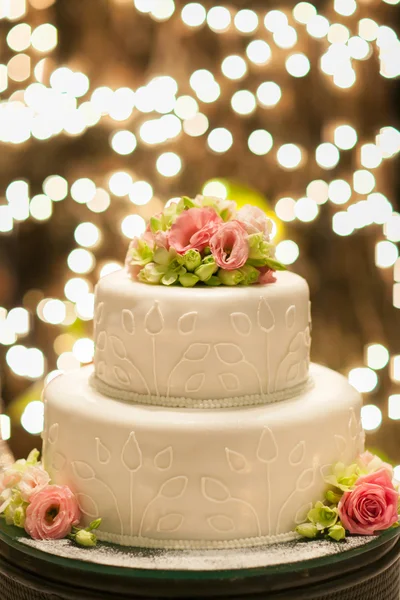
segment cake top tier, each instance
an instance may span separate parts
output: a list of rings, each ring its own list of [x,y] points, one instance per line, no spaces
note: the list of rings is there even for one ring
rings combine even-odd
[[[179,285],[190,288],[197,284],[211,286],[233,286],[275,282],[274,271],[286,269],[275,257],[275,247],[272,241],[273,222],[267,218],[264,212],[255,206],[247,205],[238,210],[235,202],[212,197],[196,196],[195,200],[184,196],[179,202],[173,202],[160,213],[152,217],[143,235],[134,239],[130,245],[126,260],[126,265],[132,278],[146,284]]]

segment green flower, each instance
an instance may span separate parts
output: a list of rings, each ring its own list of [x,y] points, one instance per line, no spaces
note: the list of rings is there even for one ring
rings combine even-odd
[[[162,278],[166,273],[168,269],[166,266],[158,265],[153,262],[150,262],[144,266],[144,268],[140,271],[138,276],[138,280],[144,283],[156,285],[160,283]]]
[[[328,490],[325,495],[327,501],[332,504],[338,504],[341,499],[342,495],[342,494],[337,493],[332,490]]]
[[[179,276],[179,280],[180,284],[184,287],[193,287],[199,280],[199,279],[195,274],[191,273],[184,273]]]
[[[208,255],[202,260],[202,264],[195,269],[195,274],[201,281],[206,282],[211,278],[218,269],[218,265],[215,263],[215,259],[212,255]]]
[[[97,542],[97,538],[95,534],[90,531],[84,530],[86,529],[81,529],[75,534],[74,538],[76,543],[81,546],[88,547],[92,547],[96,546]]]
[[[343,540],[346,536],[346,532],[344,528],[340,522],[337,522],[337,523],[329,528],[328,535],[331,538],[336,541],[339,541]]]
[[[304,523],[302,524],[297,526],[295,531],[300,535],[307,538],[313,539],[317,537],[319,532],[317,527],[312,523]]]
[[[206,285],[211,286],[218,286],[222,283],[218,276],[214,276],[214,275],[205,281]]]
[[[359,466],[355,462],[351,465],[346,467],[343,463],[340,462],[334,465],[332,475],[326,476],[324,479],[327,483],[339,489],[344,492],[350,491],[354,486],[361,474]]]
[[[183,256],[183,264],[187,271],[194,271],[201,265],[202,261],[201,256],[199,251],[195,249],[189,249]]]
[[[91,531],[97,529],[98,529],[101,524],[102,520],[103,519],[99,518],[90,523],[88,527],[86,529],[87,531]]]
[[[19,492],[15,491],[12,495],[10,503],[7,506],[4,511],[4,515],[7,525],[14,525],[23,528],[25,523],[26,514],[26,510],[28,503],[23,501]]]
[[[256,267],[268,266],[270,268],[274,270],[286,270],[286,267],[281,263],[275,259],[275,247],[273,243],[266,241],[262,232],[260,232],[248,235],[249,251],[249,257],[246,264]]]
[[[246,264],[238,270],[242,273],[242,274],[244,278],[242,282],[240,283],[243,285],[250,285],[255,283],[259,280],[260,272],[255,267]]]
[[[222,284],[229,286],[234,286],[239,284],[244,281],[244,276],[239,269],[232,270],[228,270],[220,269],[218,272],[218,276]]]
[[[153,250],[149,246],[146,241],[137,237],[134,242],[130,247],[128,251],[127,258],[127,263],[132,266],[136,265],[140,266],[144,266],[149,263],[153,261]]]
[[[37,449],[33,449],[29,454],[27,458],[26,462],[28,466],[34,466],[38,464],[39,460],[40,453]]]
[[[316,526],[319,531],[321,531],[325,529],[334,526],[338,519],[338,513],[337,508],[331,508],[325,505],[321,502],[317,502],[314,507],[314,508],[309,511],[307,518],[310,522]]]

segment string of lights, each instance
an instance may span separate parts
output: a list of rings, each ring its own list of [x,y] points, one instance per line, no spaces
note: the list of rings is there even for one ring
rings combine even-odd
[[[160,182],[178,179],[185,167],[184,139],[191,139],[211,154],[222,155],[234,151],[237,143],[234,129],[215,122],[213,107],[225,97],[237,119],[249,119],[259,111],[280,112],[290,101],[285,78],[297,80],[314,75],[322,78],[334,94],[350,94],[363,80],[365,66],[378,69],[383,81],[400,77],[400,42],[394,29],[367,16],[363,0],[335,0],[325,6],[322,15],[311,2],[300,2],[290,8],[252,10],[164,0],[113,0],[115,5],[158,23],[174,19],[189,34],[204,27],[215,36],[238,36],[245,40],[245,50],[225,56],[214,72],[206,68],[195,69],[184,83],[170,75],[156,74],[138,88],[95,85],[82,68],[57,64],[56,55],[59,32],[50,17],[54,0],[0,0],[0,19],[10,23],[6,41],[10,55],[8,62],[0,65],[0,143],[22,152],[26,144],[63,137],[79,137],[92,128],[106,128],[110,153],[120,157],[134,157],[141,148],[154,150],[152,183],[130,169],[111,170],[99,177],[48,173],[42,184],[41,194],[32,194],[29,180],[14,179],[6,186],[4,203],[0,201],[0,235],[12,236],[23,221],[50,221],[59,203],[71,201],[86,207],[87,217],[74,228],[75,247],[68,253],[64,275],[64,297],[31,296],[26,304],[7,310],[0,306],[0,344],[7,347],[6,363],[14,375],[31,381],[48,380],[58,373],[92,361],[94,348],[92,339],[73,335],[68,329],[78,320],[90,322],[93,317],[93,280],[122,267],[120,263],[108,260],[99,264],[96,254],[104,239],[99,216],[118,207],[119,234],[128,240],[144,232],[145,218],[168,199]],[[383,229],[375,244],[375,266],[380,269],[393,268],[393,306],[400,309],[400,217],[384,192],[382,168],[400,152],[400,133],[392,123],[385,123],[367,138],[351,118],[329,119],[323,125],[322,140],[313,148],[272,133],[263,127],[252,130],[247,137],[247,150],[255,157],[262,157],[284,172],[319,173],[297,195],[273,197],[278,236],[280,223],[313,223],[328,206],[333,232],[341,238],[364,228],[377,224]],[[400,382],[400,355],[391,354],[387,347],[372,341],[365,348],[364,365],[348,371],[349,382],[365,395],[376,390],[381,372],[389,366],[392,383]],[[22,345],[37,319],[54,327],[54,349],[57,369],[49,370],[42,349]],[[21,419],[23,427],[33,435],[42,431],[43,405],[36,399],[27,405]],[[277,259],[288,265],[295,263],[302,251],[293,239],[277,239]],[[373,403],[363,406],[363,428],[374,432],[382,422],[382,410]],[[203,193],[227,197],[230,191],[223,180],[213,179],[204,184]],[[388,418],[400,420],[400,394],[392,393],[388,399]],[[368,10],[371,15],[382,6],[398,5],[398,0],[377,0]],[[1,414],[0,423],[4,437],[11,435],[9,417]],[[311,43],[319,44],[319,60],[315,63],[308,50]]]

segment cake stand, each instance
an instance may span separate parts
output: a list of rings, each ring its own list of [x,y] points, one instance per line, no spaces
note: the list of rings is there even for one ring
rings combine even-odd
[[[23,532],[0,521],[0,600],[114,600],[160,598],[215,598],[235,599],[260,598],[273,600],[400,600],[400,529],[391,529],[375,537],[354,537],[343,543],[298,540],[293,542],[243,550],[189,551],[148,550],[118,547],[100,543],[96,549],[81,549],[65,539],[57,542],[35,542],[24,537]]]

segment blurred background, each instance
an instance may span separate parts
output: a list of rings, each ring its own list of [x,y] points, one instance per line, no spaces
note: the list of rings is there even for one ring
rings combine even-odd
[[[215,2],[178,0],[0,0],[0,360],[3,403],[0,418],[2,435],[19,458],[39,443],[43,422],[42,388],[45,381],[59,373],[91,362],[93,354],[92,327],[94,285],[99,278],[122,266],[129,239],[145,230],[145,220],[171,198],[202,192],[262,206],[276,224],[277,258],[308,279],[313,303],[313,359],[343,373],[364,396],[363,420],[368,446],[384,454],[400,469],[400,216],[399,212],[400,92],[399,0],[333,0],[308,2],[260,1]]]

